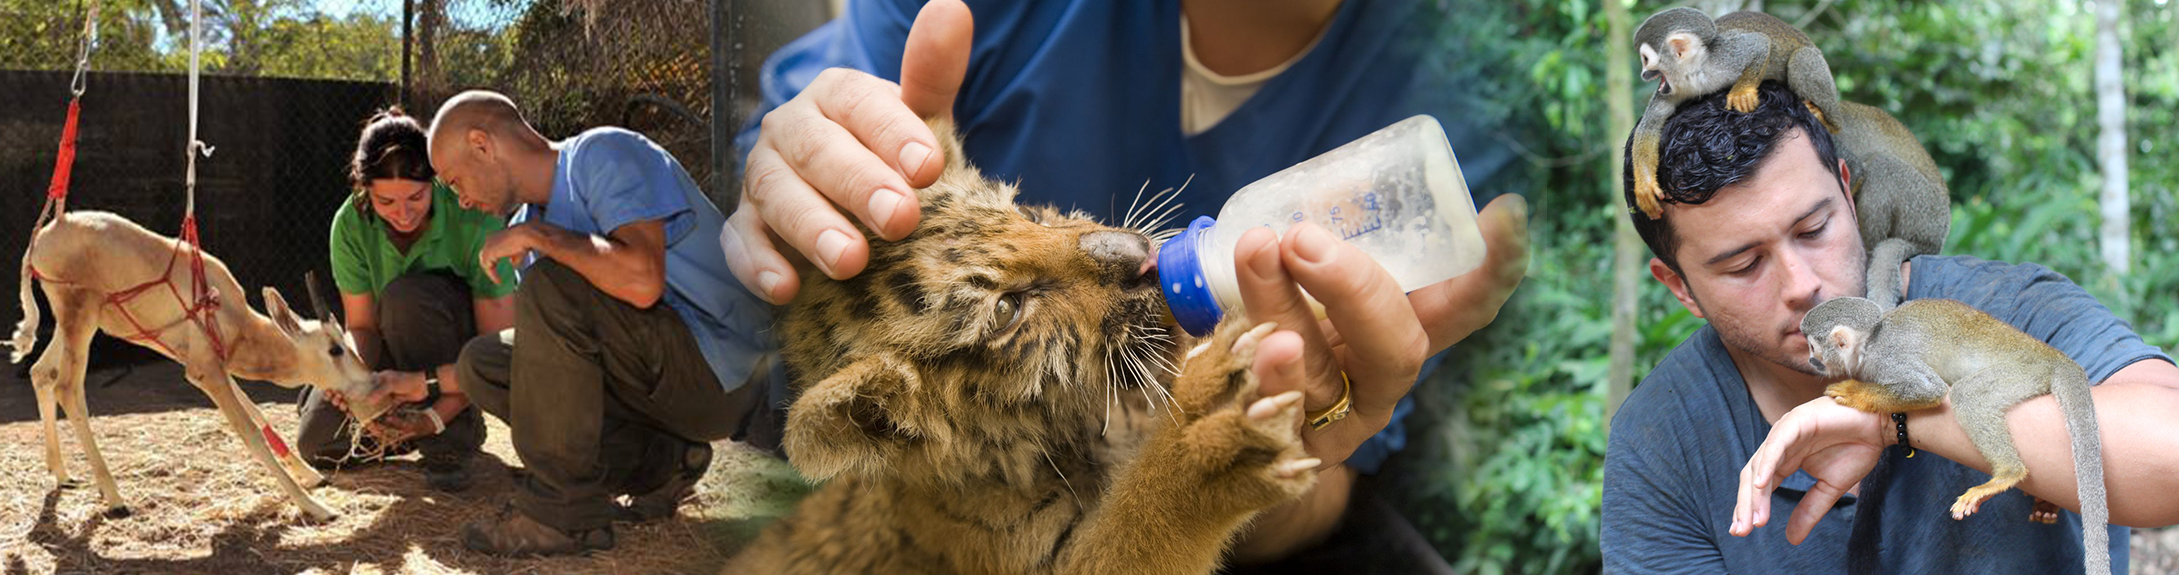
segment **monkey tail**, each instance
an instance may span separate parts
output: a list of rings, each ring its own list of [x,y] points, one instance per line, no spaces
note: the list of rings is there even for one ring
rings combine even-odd
[[[1902,265],[1918,252],[1913,243],[1901,238],[1889,238],[1879,242],[1872,251],[1868,260],[1869,266],[1866,278],[1866,298],[1876,303],[1882,311],[1888,311],[1897,306],[1905,295],[1901,287],[1900,270]]]
[[[2084,377],[2062,377],[2051,389],[2065,417],[2074,455],[2083,531],[2084,552],[2087,573],[2097,574],[2111,573],[2108,522],[2108,505],[2099,428],[2089,387]]]
[[[19,277],[20,289],[20,302],[23,312],[23,317],[12,337],[10,359],[14,363],[20,363],[29,355],[36,342],[37,329],[41,320],[40,311],[35,301],[32,291],[35,280],[31,265],[31,258],[35,243],[35,234],[26,248],[22,258]]]

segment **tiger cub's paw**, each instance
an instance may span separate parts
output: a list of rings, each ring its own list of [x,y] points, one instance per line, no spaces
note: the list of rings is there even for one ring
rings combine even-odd
[[[1292,391],[1262,398],[1252,368],[1259,343],[1276,328],[1269,322],[1251,327],[1238,321],[1222,324],[1211,337],[1189,352],[1173,391],[1187,418],[1179,433],[1180,446],[1204,483],[1203,496],[1225,499],[1233,508],[1253,510],[1287,501],[1307,490],[1321,461],[1306,454],[1299,433],[1303,407],[1301,391]]]

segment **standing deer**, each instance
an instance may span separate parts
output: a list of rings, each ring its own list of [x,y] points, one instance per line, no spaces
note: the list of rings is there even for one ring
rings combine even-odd
[[[90,430],[83,386],[91,337],[99,330],[155,350],[185,366],[187,379],[213,400],[252,455],[275,476],[285,493],[312,519],[325,520],[335,516],[302,489],[320,484],[323,477],[278,440],[257,408],[240,390],[232,376],[268,381],[290,388],[307,384],[348,399],[351,411],[364,423],[387,409],[388,405],[359,405],[372,389],[370,373],[349,347],[339,324],[299,318],[275,289],[266,286],[262,294],[271,317],[253,311],[239,295],[243,291],[222,261],[204,254],[201,269],[216,304],[203,309],[210,331],[192,317],[194,271],[192,250],[114,214],[94,211],[65,212],[34,234],[23,258],[21,293],[24,318],[13,338],[12,362],[22,362],[35,343],[39,313],[31,294],[32,281],[41,281],[55,317],[54,339],[30,372],[42,421],[46,463],[60,486],[70,484],[60,453],[55,406],[65,409],[110,513],[127,512]],[[323,300],[317,302],[319,317],[328,319]]]

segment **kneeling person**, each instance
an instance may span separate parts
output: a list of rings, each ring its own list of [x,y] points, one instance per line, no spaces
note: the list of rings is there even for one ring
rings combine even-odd
[[[466,391],[484,410],[506,421],[526,473],[507,514],[464,528],[465,545],[496,556],[574,553],[612,547],[612,520],[668,517],[709,467],[711,442],[741,432],[764,394],[752,375],[762,374],[767,343],[759,333],[737,333],[726,326],[768,324],[770,308],[733,281],[716,240],[724,218],[668,152],[637,133],[613,128],[593,129],[559,142],[547,141],[525,122],[512,102],[495,92],[466,92],[446,102],[432,124],[431,162],[467,205],[499,213],[518,209],[512,226],[488,239],[479,257],[486,262],[529,262],[517,294],[514,329],[473,339],[464,349],[452,385]],[[632,497],[626,508],[612,503],[619,494]]]
[[[461,208],[451,189],[437,183],[429,162],[426,135],[419,122],[395,109],[375,115],[362,131],[349,170],[355,193],[336,210],[330,234],[330,264],[342,300],[344,323],[364,361],[381,381],[402,380],[423,388],[449,375],[464,343],[479,333],[495,333],[512,325],[512,268],[501,263],[496,282],[475,257],[487,236],[505,227],[495,215]],[[427,392],[413,408],[392,412],[374,424],[374,433],[352,440],[343,428],[345,414],[312,387],[302,392],[298,444],[310,463],[327,469],[409,451],[422,451],[425,482],[438,491],[460,491],[470,483],[465,464],[486,439],[482,417],[462,394]]]

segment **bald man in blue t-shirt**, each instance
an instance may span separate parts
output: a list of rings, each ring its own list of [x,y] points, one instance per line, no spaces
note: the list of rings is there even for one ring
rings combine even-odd
[[[971,9],[957,0],[852,2],[844,16],[781,50],[765,66],[762,119],[738,140],[748,154],[743,196],[721,237],[732,272],[750,290],[777,304],[792,299],[800,282],[783,252],[797,254],[835,280],[855,276],[868,261],[867,240],[850,217],[886,239],[905,238],[920,218],[914,189],[934,182],[943,161],[922,117],[952,115],[965,139],[965,152],[988,176],[1020,183],[1022,201],[1079,209],[1110,218],[1138,188],[1186,187],[1179,221],[1215,212],[1238,187],[1420,111],[1422,67],[1416,50],[1430,28],[1422,3],[1402,0],[1213,0],[988,2]],[[1342,573],[1395,562],[1399,553],[1373,552],[1387,537],[1361,536],[1346,546],[1336,534],[1366,531],[1370,512],[1398,519],[1376,500],[1350,499],[1353,484],[1403,441],[1398,421],[1411,404],[1403,399],[1435,355],[1489,322],[1517,285],[1526,268],[1526,203],[1511,195],[1487,206],[1480,218],[1490,253],[1480,270],[1403,296],[1380,265],[1318,227],[1298,225],[1282,238],[1260,231],[1241,238],[1235,257],[1243,290],[1287,299],[1250,307],[1254,319],[1290,327],[1317,323],[1291,286],[1298,285],[1323,302],[1336,338],[1309,339],[1289,329],[1264,340],[1256,370],[1267,394],[1302,389],[1307,410],[1328,408],[1342,398],[1342,371],[1352,379],[1353,417],[1303,434],[1310,453],[1326,462],[1317,488],[1299,502],[1267,512],[1236,549],[1240,563],[1301,558],[1310,547],[1347,549],[1329,563]],[[1500,146],[1465,146],[1461,123],[1443,116],[1472,184],[1482,180],[1507,158]],[[1428,560],[1389,568],[1405,572],[1444,571],[1445,565],[1409,528],[1404,533]]]

